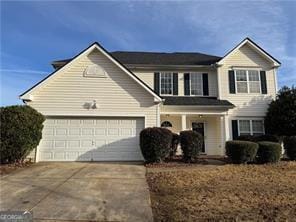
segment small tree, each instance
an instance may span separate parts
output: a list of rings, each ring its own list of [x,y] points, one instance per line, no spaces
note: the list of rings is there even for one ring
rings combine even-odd
[[[1,163],[7,163],[22,162],[29,153],[31,151],[36,148],[39,143],[42,136],[43,123],[45,119],[42,114],[41,114],[34,109],[28,106],[10,106],[6,107],[1,107],[0,110],[1,129],[0,152],[0,159]]]
[[[266,133],[281,136],[289,136],[296,135],[296,89],[293,85],[291,88],[284,86],[279,91],[275,100],[272,101],[269,106],[265,119],[265,125]]]

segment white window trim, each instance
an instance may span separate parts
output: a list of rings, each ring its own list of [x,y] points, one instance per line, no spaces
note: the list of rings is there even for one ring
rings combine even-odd
[[[173,72],[160,72],[159,79],[159,89],[160,95],[165,96],[173,96],[173,88],[174,87],[173,84],[174,86],[173,77]],[[170,74],[171,76],[172,82],[171,87],[171,91],[172,93],[170,94],[162,94],[161,91],[161,75],[164,74]]]
[[[189,73],[190,84],[188,85],[190,85],[189,89],[190,87],[189,91],[190,91],[189,95],[192,96],[204,96],[203,91],[203,84],[202,73],[198,72],[193,72]],[[192,87],[191,86],[191,75],[200,75],[201,81],[201,94],[192,94],[191,91]]]
[[[254,133],[261,133],[265,134],[264,119],[253,119],[243,118],[239,118],[241,119],[237,119],[238,129],[238,133],[239,137],[241,135],[240,128],[240,120],[248,120],[250,123],[250,135],[254,135],[253,128],[253,121],[256,120],[254,121],[258,120],[262,121],[263,125],[263,130],[262,132],[258,132],[258,131]]]
[[[262,93],[261,84],[260,69],[236,69],[234,70],[235,74],[235,85],[236,93],[239,94],[260,94]],[[250,92],[250,88],[249,83],[252,82],[258,82],[256,81],[249,81],[249,70],[254,70],[258,71],[259,83],[259,88],[260,92],[257,93],[257,92],[254,93]],[[237,70],[242,70],[246,71],[246,73],[247,81],[237,81],[237,75],[236,71],[239,71]],[[238,82],[246,82],[247,84],[247,92],[238,92],[237,83]]]

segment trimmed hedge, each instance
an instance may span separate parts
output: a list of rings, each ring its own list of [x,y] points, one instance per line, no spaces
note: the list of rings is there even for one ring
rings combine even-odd
[[[291,137],[286,137],[284,140],[284,148],[286,151],[286,153],[290,160],[296,160],[296,136],[289,136]]]
[[[243,135],[239,136],[234,140],[246,141],[257,142],[264,141],[275,142],[279,143],[280,142],[280,138],[274,135],[265,134],[265,135],[256,136],[248,135]]]
[[[171,146],[170,155],[169,155],[171,158],[175,156],[177,151],[178,145],[180,142],[180,136],[178,134],[174,133],[172,133],[172,139]]]
[[[188,130],[186,131],[181,131],[180,134],[180,138],[181,148],[183,152],[183,158],[185,162],[191,162],[198,157],[199,154],[202,149],[203,138],[202,135],[194,131]]]
[[[282,148],[280,144],[279,143],[263,141],[264,142],[258,142],[259,147],[257,153],[257,161],[260,163],[274,163],[279,161],[281,157],[281,152]]]
[[[22,162],[26,157],[33,149],[37,147],[42,137],[43,121],[44,123],[45,119],[42,114],[41,114],[34,109],[29,106],[10,106],[6,107],[0,107],[1,127],[0,154],[0,159],[1,163],[9,163]]]
[[[173,138],[171,131],[165,128],[157,127],[150,127],[152,128],[147,128],[143,129],[140,133],[140,147],[144,158],[148,163],[155,162],[162,162],[163,160],[169,156],[171,150],[172,136]]]
[[[255,159],[258,148],[258,144],[253,142],[245,141],[241,141],[238,140],[234,141],[227,141],[226,144],[226,152],[227,156],[231,159],[232,163],[240,164],[243,163],[253,162]]]

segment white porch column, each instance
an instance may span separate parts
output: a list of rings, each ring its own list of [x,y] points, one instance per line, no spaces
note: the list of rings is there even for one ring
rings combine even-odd
[[[230,135],[229,120],[229,116],[227,115],[224,116],[224,121],[225,135],[225,141],[231,140],[230,139]]]
[[[181,117],[181,125],[182,131],[185,130],[186,130],[186,116],[184,113]]]
[[[159,127],[160,127],[161,123],[160,125],[160,105],[159,103],[156,107],[156,126]]]
[[[229,119],[227,115],[222,116],[224,117],[220,117],[220,125],[221,135],[220,133],[221,139],[221,155],[225,155],[225,146],[226,140],[227,142],[230,138],[229,131]]]

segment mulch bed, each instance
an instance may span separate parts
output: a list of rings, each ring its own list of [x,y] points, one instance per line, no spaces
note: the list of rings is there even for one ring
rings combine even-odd
[[[5,164],[0,164],[0,175],[5,175],[10,173],[18,169],[28,167],[32,165],[34,163],[30,161],[27,161],[22,163]]]
[[[222,158],[214,157],[201,157],[192,162],[188,163],[184,162],[182,158],[182,156],[176,156],[172,158],[159,163],[147,163],[144,165],[148,168],[163,168],[182,167],[190,167],[198,165],[206,165],[210,164],[209,161],[210,159],[214,160],[218,160],[226,163],[229,161],[225,158],[221,157]]]

